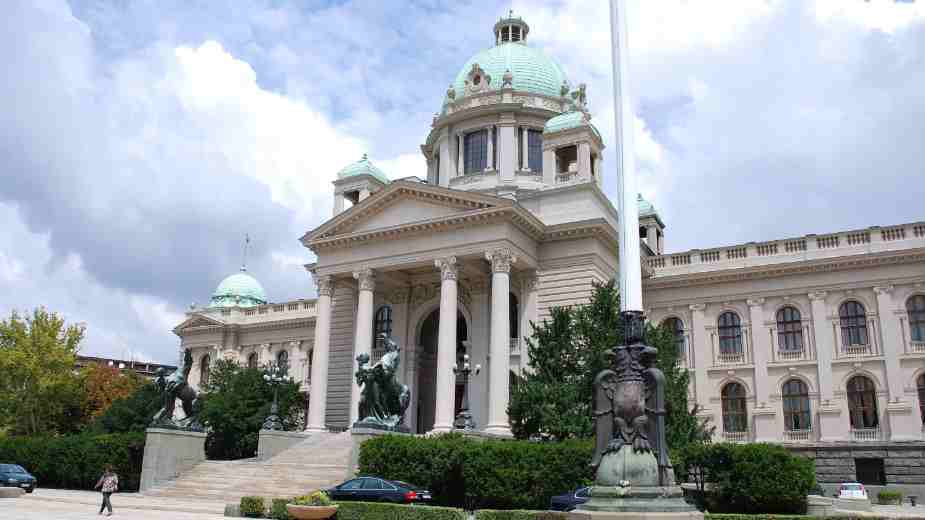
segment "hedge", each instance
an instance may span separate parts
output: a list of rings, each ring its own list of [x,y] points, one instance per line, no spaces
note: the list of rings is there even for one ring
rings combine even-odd
[[[336,516],[337,520],[467,520],[467,515],[462,509],[454,508],[414,505],[405,505],[382,503],[358,502],[338,502],[338,508]]]
[[[475,520],[568,520],[568,513],[556,511],[511,510],[497,510],[483,509],[475,512]]]
[[[823,517],[804,515],[790,515],[756,514],[752,515],[746,514],[717,514],[705,513],[705,520],[895,520],[895,518],[875,516],[853,516],[849,515],[845,516],[827,516]],[[907,518],[916,518],[914,517],[904,517]]]
[[[91,490],[103,472],[105,465],[111,464],[120,479],[120,491],[137,491],[139,486],[145,439],[145,433],[97,434],[86,433],[56,437],[0,437],[0,461],[18,464],[37,477],[39,487]]]
[[[551,443],[505,440],[474,440],[453,433],[424,438],[390,435],[376,437],[363,443],[361,447],[358,470],[361,475],[374,475],[389,479],[407,481],[426,488],[432,492],[435,504],[470,509],[527,509],[540,510],[548,508],[550,497],[589,484],[593,479],[593,472],[589,465],[593,449],[591,441],[568,441]]]

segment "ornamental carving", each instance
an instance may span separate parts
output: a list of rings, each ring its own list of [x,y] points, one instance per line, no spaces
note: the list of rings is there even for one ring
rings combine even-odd
[[[465,90],[467,95],[489,90],[491,81],[491,76],[486,73],[477,63],[473,63],[465,81]]]
[[[502,88],[512,88],[513,84],[513,76],[510,70],[507,70],[502,78]]]
[[[455,256],[448,257],[435,260],[435,266],[441,271],[441,280],[458,280],[458,269],[457,260]]]
[[[533,292],[538,289],[539,285],[539,279],[535,270],[531,270],[526,272],[523,277],[522,280],[523,289],[528,292]]]
[[[364,291],[374,291],[375,287],[375,272],[371,269],[367,268],[353,273],[353,277],[358,281],[359,290]]]
[[[319,296],[332,296],[334,291],[334,284],[332,276],[321,276],[315,278],[315,282],[317,290]]]
[[[751,299],[747,299],[747,305],[750,307],[762,307],[765,302],[765,298],[755,298]]]
[[[823,291],[814,291],[816,292],[809,293],[808,296],[810,300],[823,300],[827,297],[827,292]]]
[[[494,273],[510,273],[511,265],[516,262],[516,256],[508,249],[497,249],[485,253],[485,257],[491,264],[493,274]]]

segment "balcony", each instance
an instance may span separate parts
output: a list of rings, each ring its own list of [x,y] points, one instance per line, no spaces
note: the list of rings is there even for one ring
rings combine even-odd
[[[520,338],[510,338],[510,342],[509,346],[510,350],[510,355],[521,355],[521,343]]]
[[[879,427],[869,428],[853,428],[852,426],[850,433],[851,440],[857,442],[876,442],[882,440],[882,433]]]
[[[733,432],[729,432],[723,431],[723,438],[726,442],[741,443],[745,443],[750,441],[750,431]]]
[[[913,341],[909,344],[909,348],[907,349],[907,353],[925,353],[925,342]]]
[[[785,430],[783,436],[785,442],[797,443],[802,442],[811,442],[813,439],[813,433],[811,429],[804,430]]]

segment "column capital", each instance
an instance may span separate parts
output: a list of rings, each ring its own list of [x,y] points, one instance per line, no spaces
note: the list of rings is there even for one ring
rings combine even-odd
[[[491,264],[493,273],[510,273],[511,265],[516,262],[516,255],[511,250],[504,248],[499,248],[485,253],[485,257]]]
[[[894,289],[894,285],[887,285],[885,286],[877,286],[873,287],[874,292],[878,295],[887,295],[891,294]]]
[[[539,283],[538,275],[536,270],[528,270],[523,273],[522,278],[523,287],[527,292],[531,292],[535,291],[538,287]]]
[[[824,300],[828,294],[827,291],[815,291],[808,294],[808,298],[811,300]]]
[[[319,296],[332,296],[334,289],[334,284],[333,277],[329,275],[314,277],[314,280],[317,290]]]
[[[747,305],[750,307],[761,307],[763,306],[765,302],[765,298],[749,298],[751,299],[747,299]]]
[[[696,303],[698,304],[693,304],[689,305],[689,309],[692,311],[697,312],[702,312],[706,309],[706,304],[702,303]]]
[[[449,257],[439,258],[434,261],[435,266],[441,271],[441,280],[458,280],[458,266],[457,259],[454,255]]]
[[[369,268],[365,268],[358,271],[353,272],[353,276],[358,282],[359,290],[364,291],[373,291],[375,288],[375,274],[373,270]]]

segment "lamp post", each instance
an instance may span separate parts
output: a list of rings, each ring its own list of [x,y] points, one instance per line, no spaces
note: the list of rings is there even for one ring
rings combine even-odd
[[[474,368],[471,367],[468,354],[464,354],[462,363],[453,366],[453,372],[457,375],[462,375],[464,384],[464,388],[463,399],[461,409],[454,421],[454,428],[462,430],[473,430],[476,426],[475,422],[469,410],[469,389],[468,382],[470,374],[474,373],[478,375],[482,367],[477,363]]]
[[[269,364],[263,376],[264,380],[273,387],[274,397],[269,416],[265,420],[262,427],[263,430],[274,430],[278,431],[283,429],[282,421],[278,414],[278,389],[280,384],[289,380],[287,374],[287,367],[274,362]]]

